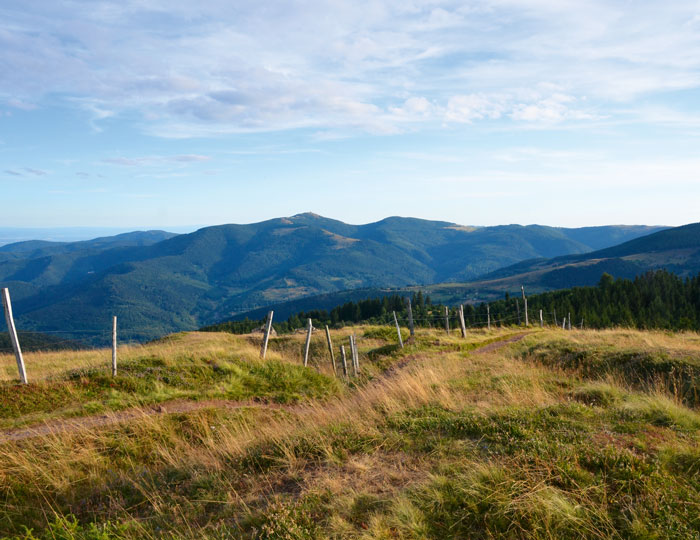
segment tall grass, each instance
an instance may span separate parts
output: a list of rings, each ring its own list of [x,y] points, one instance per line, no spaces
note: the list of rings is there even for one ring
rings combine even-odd
[[[422,330],[403,352],[390,347],[389,336],[361,340],[365,375],[344,391],[282,407],[255,403],[233,411],[214,407],[186,414],[144,415],[127,423],[100,429],[64,432],[0,445],[0,532],[22,536],[25,524],[43,538],[621,538],[695,538],[700,530],[696,503],[700,490],[697,447],[700,437],[700,414],[680,404],[664,389],[644,393],[613,378],[589,381],[574,373],[522,361],[517,346],[484,354],[471,354],[474,344],[509,334],[507,330],[474,334],[469,342],[435,331]],[[296,367],[296,341],[284,341],[274,354],[290,368]],[[174,358],[199,337],[184,336],[152,347],[173,347]],[[551,339],[547,333],[537,333],[526,346]],[[231,338],[213,335],[227,344]]]

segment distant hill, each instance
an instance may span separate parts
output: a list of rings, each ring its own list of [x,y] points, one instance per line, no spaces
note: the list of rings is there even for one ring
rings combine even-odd
[[[500,298],[505,291],[518,291],[523,284],[530,292],[540,292],[579,286],[591,286],[597,284],[603,273],[608,273],[617,278],[631,279],[650,270],[664,269],[685,278],[700,273],[700,222],[661,231],[611,247],[584,254],[567,255],[548,259],[541,258],[522,261],[487,274],[478,280],[462,284],[452,283],[437,284],[424,288],[440,300],[445,301],[476,297],[481,299]]]
[[[393,217],[365,225],[353,225],[309,213],[251,224],[208,227],[189,234],[174,235],[163,231],[137,232],[79,242],[21,242],[0,248],[0,283],[11,288],[16,317],[21,328],[44,331],[98,331],[109,326],[111,314],[119,316],[120,338],[142,340],[227,319],[245,311],[291,300],[303,303],[310,296],[367,288],[382,289],[446,282],[463,282],[523,260],[569,254],[580,254],[663,229],[643,226],[615,226],[574,229],[512,225],[492,227],[468,227],[452,223]],[[342,293],[344,298],[357,299],[358,291]]]
[[[262,319],[268,310],[275,310],[275,319],[282,320],[298,312],[316,309],[327,310],[347,302],[396,294],[409,295],[419,290],[430,295],[434,301],[450,304],[499,300],[505,292],[518,293],[522,284],[526,287],[529,294],[581,286],[592,286],[598,283],[603,273],[608,273],[617,278],[631,279],[652,270],[665,269],[683,277],[697,275],[700,271],[700,223],[662,230],[612,247],[583,254],[568,255],[548,259],[544,258],[530,259],[500,269],[488,274],[477,280],[466,282],[447,282],[397,288],[372,288],[331,293],[282,302],[248,312],[239,314],[231,319]]]

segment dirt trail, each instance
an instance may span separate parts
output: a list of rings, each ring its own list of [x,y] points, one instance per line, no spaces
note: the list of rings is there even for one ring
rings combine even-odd
[[[17,441],[35,437],[75,432],[90,428],[108,426],[155,415],[184,413],[213,408],[231,410],[254,407],[270,409],[282,409],[291,410],[300,407],[296,405],[285,405],[253,400],[236,401],[219,399],[198,401],[175,400],[141,408],[118,411],[97,415],[48,421],[44,423],[25,428],[10,430],[0,431],[0,444],[12,441]],[[524,333],[493,342],[473,350],[470,354],[483,354],[495,351],[524,338],[528,333]],[[388,375],[407,365],[409,358],[390,369]]]

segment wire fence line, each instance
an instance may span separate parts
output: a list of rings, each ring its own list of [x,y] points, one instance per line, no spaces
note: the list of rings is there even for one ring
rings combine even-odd
[[[1,290],[9,336],[12,347],[4,346],[0,347],[0,353],[15,353],[22,383],[27,382],[20,342],[27,344],[27,350],[75,349],[82,350],[104,350],[111,339],[112,351],[112,374],[117,375],[117,317],[113,316],[113,324],[111,330],[107,324],[103,327],[91,329],[87,328],[72,330],[49,329],[45,330],[17,330],[13,318],[9,290],[5,288]],[[396,326],[397,340],[400,347],[404,347],[400,325],[409,325],[412,337],[416,323],[420,326],[444,326],[446,331],[450,333],[450,323],[457,321],[454,330],[461,329],[463,337],[467,328],[472,329],[476,328],[517,324],[521,326],[523,313],[527,324],[530,312],[525,301],[523,312],[516,303],[517,313],[505,314],[501,312],[490,315],[490,304],[482,304],[480,308],[486,307],[486,316],[473,310],[465,317],[464,305],[460,305],[458,311],[448,306],[421,305],[420,312],[427,308],[444,309],[444,314],[432,311],[413,316],[410,299],[406,298],[407,311],[399,316],[392,310],[393,321],[374,322],[370,321],[342,321],[355,324],[365,322],[391,327]],[[356,337],[353,333],[348,342],[352,363],[353,371],[356,375],[359,370],[359,357]],[[272,327],[273,312],[269,311],[265,327],[261,356],[264,358]],[[308,318],[306,343],[303,357],[305,366],[307,365],[312,333],[314,329],[312,319]],[[331,336],[326,325],[326,332],[330,357],[333,362],[333,370],[337,373]],[[162,332],[160,327],[140,327],[138,331],[119,330],[127,335],[142,335],[145,330],[156,330]],[[545,313],[557,325],[556,311]],[[544,325],[544,312],[539,310],[539,324]],[[347,366],[343,365],[343,373],[348,376]],[[341,357],[345,358],[344,351],[341,347]],[[572,327],[569,313],[569,330]],[[568,320],[564,316],[563,325]]]

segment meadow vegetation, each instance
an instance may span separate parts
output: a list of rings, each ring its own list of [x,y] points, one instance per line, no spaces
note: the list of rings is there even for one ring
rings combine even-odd
[[[700,335],[623,330],[593,331],[531,330],[518,342],[522,327],[472,331],[467,339],[424,328],[401,351],[393,334],[380,327],[349,327],[332,333],[337,346],[354,331],[360,344],[361,376],[347,381],[333,375],[322,334],[314,336],[310,367],[301,367],[302,334],[274,338],[267,361],[258,360],[259,337],[209,333],[178,334],[156,343],[120,351],[120,375],[113,382],[107,373],[108,351],[57,352],[27,355],[27,370],[36,382],[26,391],[10,380],[14,359],[1,356],[3,429],[0,436],[0,537],[25,539],[206,538],[320,539],[325,538],[612,538],[697,538],[700,532],[700,413],[694,391],[700,366]],[[13,439],[9,429],[70,416],[76,423],[96,411],[116,421],[97,427],[61,430]],[[174,400],[202,403],[202,407],[184,412],[158,413],[149,406]],[[120,419],[120,410],[136,408],[142,414]],[[19,397],[23,391],[37,393],[34,400]],[[237,404],[226,408],[218,399]]]

